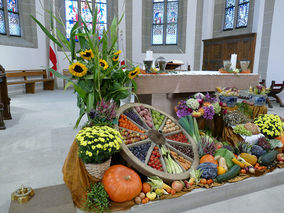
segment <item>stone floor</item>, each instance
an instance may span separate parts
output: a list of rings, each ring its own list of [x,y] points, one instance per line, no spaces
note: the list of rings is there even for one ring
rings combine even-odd
[[[17,94],[11,95],[11,111],[13,119],[5,122],[6,126],[6,130],[0,130],[0,213],[4,213],[8,212],[10,201],[10,194],[22,184],[36,188],[55,185],[63,183],[61,169],[70,146],[77,132],[73,127],[78,114],[76,103],[76,97],[70,89],[65,92],[61,90],[51,91],[39,91],[34,94]],[[223,210],[223,212],[249,212],[254,211],[261,212],[282,212],[284,207],[284,185],[283,185],[258,192],[205,206],[191,210],[190,212],[219,212]],[[276,113],[284,118],[284,109],[275,105],[276,107],[269,109],[269,113]],[[151,212],[149,207],[145,212]],[[269,206],[273,207],[270,211]],[[170,201],[168,205],[173,204]]]

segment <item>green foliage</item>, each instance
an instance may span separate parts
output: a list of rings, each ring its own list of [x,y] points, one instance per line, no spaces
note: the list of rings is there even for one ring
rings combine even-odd
[[[236,107],[237,106],[239,111],[243,113],[243,114],[249,116],[247,117],[252,117],[253,115],[253,111],[250,107],[249,109],[249,105],[247,103],[241,102],[243,103],[236,103]]]
[[[54,16],[52,11],[47,11],[51,18],[52,33],[47,29],[32,15],[32,18],[39,26],[48,38],[54,42],[63,52],[70,63],[70,65],[74,65],[76,61],[86,68],[86,72],[77,72],[74,67],[69,69],[73,76],[72,78],[64,76],[58,72],[57,72],[52,69],[48,69],[58,78],[64,79],[68,81],[66,85],[65,89],[72,85],[78,96],[77,101],[77,105],[80,110],[79,116],[75,126],[77,128],[83,116],[95,108],[98,102],[99,102],[104,98],[105,101],[113,101],[119,105],[120,105],[120,100],[126,98],[132,93],[136,91],[136,84],[132,77],[129,77],[129,74],[137,69],[133,66],[120,65],[119,54],[122,52],[117,49],[118,24],[122,21],[115,17],[112,22],[109,31],[104,31],[101,37],[96,29],[97,9],[90,14],[93,14],[93,23],[92,30],[89,30],[84,20],[81,20],[82,25],[78,22],[72,27],[69,40],[66,37],[66,32],[61,32],[61,28],[57,28],[53,23],[53,18],[60,24],[64,26],[58,17]],[[86,51],[92,52],[92,56],[87,58],[81,55]],[[101,64],[102,59],[107,64],[104,68]],[[80,45],[76,45],[76,36],[78,39]],[[65,53],[66,48],[71,54]],[[139,73],[139,68],[135,73]]]
[[[89,211],[93,211],[101,213],[106,211],[109,212],[109,207],[110,203],[108,194],[106,192],[102,183],[100,182],[94,184],[93,185],[92,183],[87,193],[87,198],[85,204],[85,210]]]

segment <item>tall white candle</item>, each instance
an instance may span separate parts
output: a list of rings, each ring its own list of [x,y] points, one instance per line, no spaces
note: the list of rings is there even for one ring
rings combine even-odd
[[[153,52],[149,50],[147,51],[146,52],[146,56],[145,61],[152,61],[153,59]]]
[[[236,68],[237,58],[237,54],[231,54],[231,67],[234,71]]]

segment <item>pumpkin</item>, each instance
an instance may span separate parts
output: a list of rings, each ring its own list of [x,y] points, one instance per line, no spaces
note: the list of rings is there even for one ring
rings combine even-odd
[[[109,196],[112,201],[117,202],[123,202],[132,200],[134,198],[140,194],[142,187],[142,183],[140,178],[138,174],[133,170],[125,166],[121,165],[115,165],[113,166],[112,166],[105,172],[102,180],[105,190]]]
[[[283,145],[282,148],[282,152],[284,152],[284,132],[282,132],[282,134],[274,139],[280,140]]]
[[[205,155],[202,157],[201,156],[200,163],[201,164],[207,162],[209,162],[217,165],[218,167],[218,163],[217,160],[215,160],[213,155],[207,154]]]

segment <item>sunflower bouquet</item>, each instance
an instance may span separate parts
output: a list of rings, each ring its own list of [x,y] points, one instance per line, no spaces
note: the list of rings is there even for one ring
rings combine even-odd
[[[84,163],[87,164],[91,163],[96,164],[102,163],[106,161],[115,153],[119,151],[122,141],[120,133],[115,129],[108,126],[94,126],[90,127],[86,127],[80,130],[76,136],[76,140],[78,145],[78,152],[79,156]]]
[[[119,62],[121,51],[117,47],[118,25],[122,19],[118,20],[115,16],[108,31],[104,30],[103,34],[99,33],[96,23],[98,15],[97,10],[93,12],[89,5],[89,9],[93,16],[91,30],[87,25],[83,18],[75,23],[71,31],[69,40],[64,36],[67,32],[61,32],[59,28],[53,26],[52,21],[51,22],[51,28],[54,33],[50,33],[33,15],[32,18],[39,26],[47,36],[51,40],[56,44],[59,49],[63,51],[70,64],[69,70],[73,77],[66,77],[50,68],[49,70],[57,77],[68,81],[65,87],[65,89],[72,85],[77,95],[77,105],[80,111],[75,127],[78,127],[81,120],[84,115],[87,115],[89,122],[90,120],[89,114],[96,109],[97,104],[103,100],[114,102],[118,107],[120,104],[120,100],[128,97],[131,93],[135,93],[136,89],[136,84],[133,79],[138,75],[140,71],[139,67],[135,67],[132,65],[123,65]],[[52,20],[54,19],[65,28],[65,27],[60,18],[55,17],[51,11],[49,11]],[[71,54],[67,53],[69,50]]]
[[[283,130],[283,124],[280,117],[278,115],[268,114],[263,114],[265,115],[261,115],[256,118],[255,118],[254,122],[259,128],[262,134],[263,134],[267,137],[272,139],[273,138],[280,136]]]

